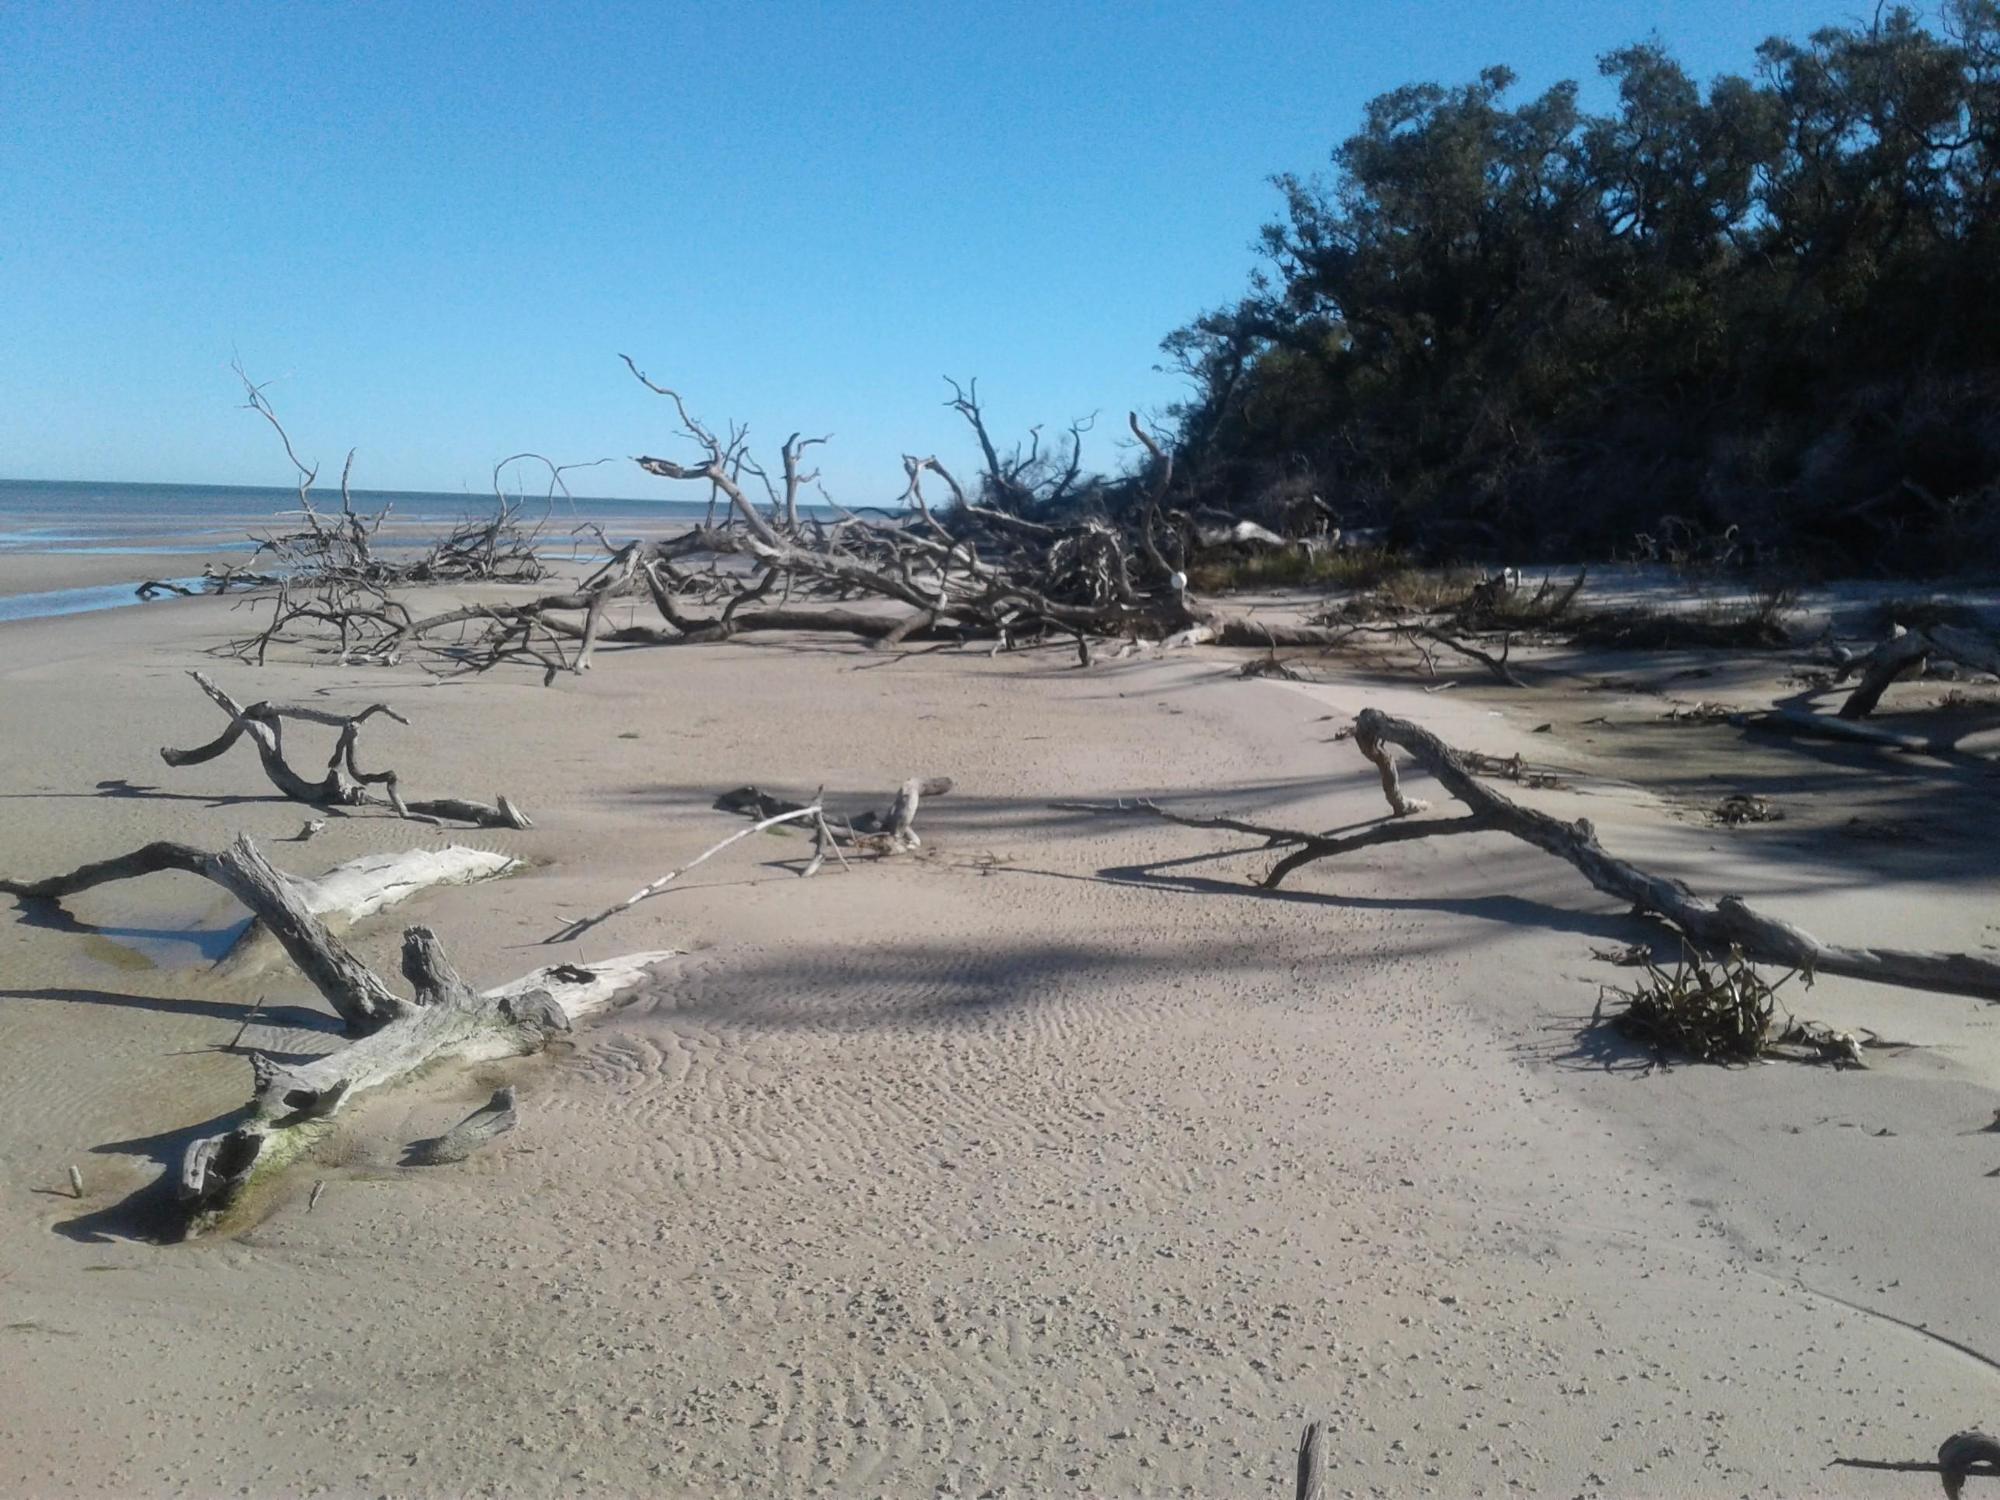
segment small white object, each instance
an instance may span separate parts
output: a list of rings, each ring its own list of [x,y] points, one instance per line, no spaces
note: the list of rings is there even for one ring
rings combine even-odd
[[[1187,575],[1181,571],[1174,571],[1169,578],[1169,585],[1176,594],[1184,594],[1187,586]]]

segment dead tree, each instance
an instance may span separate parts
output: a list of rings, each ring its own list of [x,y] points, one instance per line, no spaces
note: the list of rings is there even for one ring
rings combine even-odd
[[[648,952],[587,966],[556,963],[496,989],[477,994],[458,976],[434,933],[418,925],[405,930],[402,966],[412,994],[404,995],[377,975],[315,915],[299,884],[276,869],[246,837],[217,853],[175,842],[155,842],[124,856],[37,881],[0,879],[0,892],[24,901],[55,901],[109,882],[170,870],[199,875],[229,890],[261,921],[357,1039],[336,1052],[303,1063],[281,1064],[253,1052],[250,1115],[231,1129],[192,1142],[180,1164],[179,1195],[195,1230],[210,1222],[258,1181],[295,1159],[328,1133],[331,1119],[352,1097],[395,1084],[441,1061],[486,1061],[532,1053],[641,985],[672,953]]]
[[[535,582],[548,573],[536,549],[548,516],[528,521],[525,497],[509,498],[501,482],[507,466],[526,460],[541,462],[549,469],[551,502],[556,491],[568,494],[561,475],[578,465],[557,465],[539,454],[519,453],[501,461],[494,469],[495,510],[488,516],[459,522],[444,536],[412,557],[387,558],[376,551],[381,531],[394,514],[392,505],[372,511],[356,510],[350,484],[356,452],[350,448],[340,475],[340,514],[321,511],[312,495],[319,468],[302,460],[266,394],[267,386],[254,383],[238,363],[234,368],[244,387],[247,407],[264,418],[278,437],[295,475],[298,509],[291,514],[292,529],[255,535],[253,562],[265,562],[295,586],[387,586],[392,584],[484,581]]]
[[[1925,952],[1827,943],[1791,923],[1760,913],[1736,896],[1701,897],[1676,880],[1652,874],[1605,851],[1588,819],[1569,822],[1513,802],[1471,772],[1465,755],[1412,722],[1365,708],[1357,717],[1352,739],[1377,771],[1394,821],[1342,836],[1268,826],[1231,818],[1189,818],[1149,802],[1058,806],[1106,815],[1144,815],[1193,826],[1223,828],[1265,837],[1268,847],[1290,850],[1271,868],[1262,885],[1274,889],[1300,867],[1363,848],[1465,833],[1507,833],[1570,862],[1598,889],[1630,903],[1635,914],[1662,920],[1695,945],[1714,951],[1740,950],[1747,957],[1816,974],[1840,975],[1905,987],[2000,1000],[2000,962],[1974,954]],[[1455,819],[1417,818],[1429,806],[1404,792],[1390,746],[1404,748],[1468,813]]]
[[[1839,664],[1834,681],[1839,682],[1858,671],[1862,680],[1838,712],[1842,719],[1859,720],[1873,712],[1889,685],[1901,676],[1920,675],[1929,660],[1952,661],[1977,671],[2000,676],[2000,643],[1969,629],[1943,624],[1936,624],[1912,631],[1897,625],[1889,638],[1865,655],[1851,656]]]
[[[1164,506],[1175,476],[1172,454],[1133,413],[1127,424],[1144,457],[1134,474],[1115,480],[1087,477],[1081,463],[1089,419],[1070,424],[1065,440],[1045,454],[1038,429],[1005,457],[990,430],[974,384],[954,385],[950,406],[967,421],[983,455],[980,475],[965,485],[936,456],[905,455],[903,504],[898,511],[807,510],[802,497],[818,482],[807,456],[830,438],[789,435],[768,465],[754,455],[741,425],[718,431],[694,415],[684,397],[621,355],[635,380],[671,404],[683,454],[635,459],[649,476],[698,487],[709,503],[702,523],[663,541],[609,546],[610,561],[581,586],[525,602],[476,600],[420,617],[392,594],[380,571],[304,572],[279,593],[270,626],[229,649],[261,662],[274,639],[316,635],[343,661],[395,661],[415,651],[470,672],[522,661],[541,668],[545,681],[589,669],[598,647],[698,644],[755,632],[808,631],[848,635],[885,648],[917,643],[990,642],[998,649],[1035,641],[1094,639],[1257,648],[1339,646],[1351,643],[1353,628],[1336,623],[1275,623],[1232,613],[1187,591],[1188,548],[1206,534],[1236,537],[1240,523],[1208,531],[1170,522]],[[1438,622],[1417,620],[1397,626],[1426,653],[1435,644],[1478,662],[1503,682],[1518,684],[1504,639],[1496,655]],[[612,624],[608,608],[626,597],[651,604],[653,618]],[[946,492],[934,500],[924,489],[933,478]]]
[[[185,767],[216,759],[247,735],[256,749],[267,777],[281,796],[317,808],[388,807],[400,818],[429,822],[459,821],[485,827],[531,828],[533,822],[503,794],[494,806],[452,797],[407,801],[401,797],[396,771],[362,771],[355,756],[360,726],[378,713],[406,726],[409,721],[383,703],[372,704],[351,716],[309,706],[263,702],[242,706],[198,670],[188,674],[231,721],[215,740],[188,750],[161,747],[161,757],[170,767]],[[287,719],[335,727],[339,732],[323,776],[314,782],[291,768],[284,754],[283,725]],[[369,788],[382,787],[380,796]]]

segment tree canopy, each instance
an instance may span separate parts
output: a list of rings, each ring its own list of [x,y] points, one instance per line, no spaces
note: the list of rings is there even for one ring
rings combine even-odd
[[[1905,9],[1758,48],[1752,71],[1699,85],[1658,42],[1638,42],[1600,59],[1616,107],[1589,114],[1571,82],[1517,103],[1512,73],[1496,66],[1463,86],[1409,85],[1375,99],[1323,178],[1277,177],[1283,214],[1263,229],[1249,294],[1171,333],[1162,346],[1193,388],[1177,408],[1177,470],[1198,499],[1276,515],[1313,494],[1348,525],[1384,524],[1401,543],[1444,554],[1610,553],[1667,530],[1735,538],[1819,565],[1933,569],[2000,554],[2000,0],[1952,0],[1933,22]]]

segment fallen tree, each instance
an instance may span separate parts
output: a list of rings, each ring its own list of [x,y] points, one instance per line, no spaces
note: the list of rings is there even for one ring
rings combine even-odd
[[[248,1114],[239,1124],[189,1144],[178,1173],[178,1194],[192,1233],[209,1226],[254,1185],[316,1144],[329,1131],[331,1119],[352,1097],[391,1085],[439,1062],[492,1060],[532,1053],[642,985],[672,952],[646,952],[588,965],[558,963],[478,994],[459,976],[432,930],[414,925],[404,933],[402,970],[413,991],[406,997],[374,973],[314,912],[300,884],[276,869],[249,839],[240,837],[220,853],[167,841],[39,881],[0,879],[0,892],[24,901],[56,901],[103,884],[162,871],[182,871],[210,880],[232,893],[260,920],[356,1038],[345,1047],[307,1062],[283,1064],[251,1052],[253,1084]]]
[[[1068,447],[1045,455],[1035,432],[1027,451],[1001,456],[973,388],[955,387],[951,407],[971,425],[986,465],[974,483],[964,485],[937,457],[905,455],[902,503],[894,510],[847,510],[825,499],[807,503],[819,479],[806,460],[828,437],[789,436],[768,468],[752,454],[744,428],[716,432],[692,414],[679,392],[651,380],[627,357],[634,378],[672,404],[687,456],[635,458],[649,476],[705,490],[709,506],[702,522],[663,540],[614,546],[598,532],[610,561],[574,588],[525,601],[476,599],[423,616],[392,595],[378,574],[349,568],[280,590],[269,624],[225,649],[246,660],[263,661],[274,640],[311,639],[344,662],[394,662],[417,650],[466,672],[522,661],[540,668],[546,681],[588,670],[597,645],[701,644],[755,632],[798,631],[844,634],[884,648],[919,642],[991,642],[1003,648],[1030,641],[1099,638],[1263,648],[1338,646],[1351,632],[1317,625],[1265,621],[1226,611],[1187,592],[1185,567],[1205,534],[1235,545],[1235,526],[1195,525],[1162,509],[1174,474],[1172,457],[1134,413],[1127,424],[1144,457],[1136,473],[1113,481],[1084,475],[1080,460],[1085,422],[1070,424]],[[1434,637],[1512,681],[1503,657]],[[647,620],[608,621],[609,605],[627,599],[651,612]],[[935,507],[925,488],[932,480],[947,493]]]
[[[457,522],[445,535],[410,555],[385,556],[377,550],[382,530],[393,514],[392,505],[372,511],[356,510],[350,485],[356,453],[350,448],[340,475],[340,514],[323,513],[311,495],[320,471],[299,458],[289,435],[265,393],[238,364],[234,369],[244,388],[246,407],[263,417],[276,434],[295,473],[298,509],[290,515],[293,529],[256,534],[252,562],[273,568],[275,577],[302,588],[356,586],[379,588],[402,583],[483,582],[536,582],[549,572],[538,551],[549,511],[536,521],[526,520],[526,497],[508,497],[501,479],[509,466],[528,459],[545,465],[549,472],[551,503],[557,490],[568,495],[561,476],[567,470],[538,454],[516,454],[502,460],[494,469],[495,510],[489,515]]]
[[[1696,947],[1720,954],[1737,948],[1748,958],[1822,975],[1840,975],[1912,988],[2000,999],[2000,962],[1973,954],[1927,952],[1830,944],[1787,922],[1758,912],[1737,896],[1701,897],[1677,880],[1652,874],[1605,851],[1588,819],[1568,822],[1514,802],[1472,773],[1463,754],[1413,722],[1364,708],[1357,717],[1352,739],[1377,771],[1394,820],[1345,837],[1271,826],[1230,818],[1184,816],[1147,802],[1108,804],[1057,804],[1064,808],[1108,815],[1144,815],[1194,827],[1221,828],[1265,837],[1268,847],[1289,849],[1264,878],[1264,887],[1274,889],[1300,867],[1363,848],[1464,833],[1500,832],[1518,838],[1569,862],[1601,891],[1631,903],[1634,913],[1663,921]],[[1404,748],[1468,813],[1449,819],[1417,819],[1429,806],[1404,792],[1390,746]]]
[[[1838,661],[1834,680],[1837,684],[1858,671],[1862,679],[1838,712],[1843,720],[1860,720],[1874,711],[1887,688],[1900,677],[1921,675],[1930,660],[1952,661],[1976,671],[2000,676],[2000,642],[1968,628],[1939,623],[1911,631],[1897,625],[1887,639],[1866,654],[1848,655]]]

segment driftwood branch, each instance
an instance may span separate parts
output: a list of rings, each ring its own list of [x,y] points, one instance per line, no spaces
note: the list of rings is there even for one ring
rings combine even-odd
[[[869,809],[852,815],[825,812],[822,818],[837,846],[881,853],[890,847],[907,848],[919,845],[912,826],[920,799],[945,796],[956,785],[951,777],[912,778],[903,784],[888,810]],[[716,809],[756,818],[770,818],[782,813],[801,813],[824,803],[819,793],[809,803],[789,800],[748,785],[728,792],[716,799]]]
[[[818,818],[822,810],[818,803],[768,816],[711,846],[693,859],[649,883],[621,902],[615,904],[592,916],[573,921],[546,939],[545,944],[569,941],[614,916],[658,894],[674,881],[724,849],[747,837],[785,823]]]
[[[263,702],[241,705],[199,670],[188,675],[229,718],[229,725],[212,741],[189,749],[161,748],[163,762],[177,768],[204,763],[222,756],[242,738],[249,737],[271,784],[287,799],[320,808],[373,806],[390,808],[401,818],[427,822],[462,821],[485,827],[531,828],[533,822],[504,795],[494,806],[458,798],[404,800],[396,771],[368,772],[357,761],[357,744],[361,726],[378,714],[405,725],[409,722],[387,704],[376,703],[350,715],[310,706]],[[337,729],[337,739],[323,775],[315,782],[291,767],[284,752],[283,727],[288,719]]]
[[[870,812],[848,820],[829,817],[821,794],[804,803],[785,800],[751,787],[740,788],[717,799],[718,809],[750,815],[755,821],[599,913],[572,921],[543,941],[547,943],[566,942],[656,895],[691,870],[745,838],[788,823],[808,824],[814,833],[814,850],[800,873],[806,877],[818,873],[830,851],[845,865],[845,849],[888,855],[917,848],[921,843],[913,825],[923,797],[944,795],[954,789],[951,777],[907,779],[885,813]]]
[[[406,1014],[410,1004],[387,987],[338,939],[312,909],[302,885],[276,869],[248,838],[239,838],[218,854],[179,843],[158,842],[117,858],[88,864],[66,874],[35,881],[0,879],[0,892],[24,900],[57,900],[106,883],[173,869],[196,875],[224,886],[255,915],[353,1032],[368,1032]]]
[[[1897,627],[1888,639],[1864,656],[1851,658],[1841,664],[1835,680],[1840,680],[1857,670],[1862,673],[1860,683],[1838,712],[1843,720],[1863,719],[1875,709],[1888,686],[1900,677],[1920,672],[1929,659],[1949,660],[1978,671],[2000,676],[2000,643],[1966,628],[1940,624],[1912,631]]]
[[[1702,898],[1677,881],[1648,873],[1602,849],[1588,819],[1567,822],[1515,803],[1472,775],[1456,750],[1416,724],[1368,708],[1358,715],[1354,738],[1363,755],[1377,766],[1392,813],[1401,818],[1421,810],[1424,805],[1404,794],[1389,746],[1400,746],[1473,814],[1473,819],[1410,825],[1434,832],[1467,831],[1473,824],[1508,833],[1569,862],[1600,890],[1630,902],[1636,911],[1664,919],[1698,945],[1720,951],[1736,946],[1748,957],[1820,974],[1834,974],[1915,988],[2000,999],[2000,963],[1976,955],[1851,947],[1824,942],[1792,924],[1759,913],[1738,897]],[[1311,861],[1294,858],[1291,867]]]
[[[264,924],[358,1039],[326,1056],[287,1066],[251,1053],[253,1092],[248,1119],[228,1131],[196,1140],[185,1154],[179,1176],[180,1197],[196,1228],[239,1199],[253,1181],[298,1157],[326,1132],[328,1119],[355,1095],[398,1082],[442,1060],[486,1061],[531,1052],[640,985],[672,953],[652,951],[589,966],[554,964],[498,989],[476,994],[457,974],[433,932],[418,926],[405,932],[403,969],[413,994],[404,997],[369,969],[310,908],[302,885],[276,870],[247,838],[240,838],[217,854],[163,842],[44,881],[0,880],[0,892],[24,900],[57,899],[108,881],[175,869],[213,880],[236,895]]]
[[[511,1085],[497,1090],[487,1104],[466,1117],[444,1135],[411,1143],[405,1153],[405,1165],[439,1165],[463,1160],[504,1133],[513,1130],[518,1122],[515,1091]]]
[[[1937,1461],[1896,1461],[1837,1458],[1828,1466],[1884,1472],[1939,1474],[1946,1500],[1958,1500],[1968,1477],[2000,1477],[2000,1442],[1985,1433],[1973,1430],[1954,1434],[1941,1444]]]
[[[1973,954],[1852,947],[1824,942],[1794,925],[1758,912],[1737,896],[1703,899],[1675,880],[1648,873],[1604,850],[1587,819],[1568,822],[1516,803],[1477,778],[1468,757],[1414,723],[1365,708],[1357,718],[1353,738],[1362,755],[1376,767],[1394,822],[1376,825],[1347,836],[1273,827],[1228,817],[1178,815],[1146,801],[1105,804],[1057,803],[1058,808],[1102,815],[1147,816],[1192,827],[1246,833],[1266,839],[1267,847],[1292,847],[1262,882],[1273,889],[1299,867],[1363,848],[1461,833],[1504,832],[1566,860],[1602,891],[1630,902],[1636,913],[1663,919],[1696,945],[1716,951],[1739,949],[1746,957],[1818,974],[1833,974],[1920,989],[2000,999],[2000,962]],[[1469,813],[1456,819],[1416,819],[1429,805],[1404,790],[1390,746],[1406,749]]]
[[[1297,1457],[1295,1493],[1295,1500],[1324,1500],[1325,1463],[1322,1445],[1322,1430],[1319,1422],[1308,1423],[1301,1436]]]

